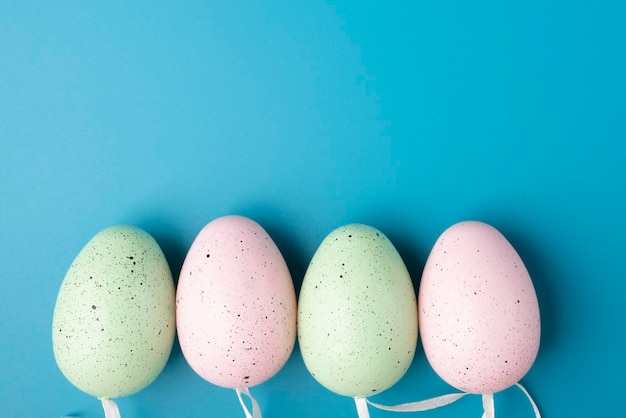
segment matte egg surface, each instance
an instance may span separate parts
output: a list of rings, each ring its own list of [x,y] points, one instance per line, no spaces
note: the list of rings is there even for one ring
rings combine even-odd
[[[341,395],[355,397],[366,397],[382,392],[393,385],[406,373],[414,356],[417,340],[417,311],[415,293],[411,279],[403,261],[393,245],[385,235],[373,227],[361,224],[351,224],[336,229],[325,238],[314,255],[306,272],[299,299],[298,328],[300,350],[307,369],[317,381],[330,390]]]
[[[206,380],[216,385],[229,388],[240,388],[254,386],[267,380],[277,373],[288,360],[295,344],[296,334],[296,298],[292,279],[284,258],[272,239],[260,225],[246,217],[231,215],[216,219],[205,226],[193,242],[182,267],[177,292],[177,320],[179,339],[184,356],[194,371]]]
[[[58,366],[69,381],[83,391],[96,397],[113,398],[129,395],[142,389],[155,379],[164,367],[170,355],[175,333],[175,292],[171,272],[165,257],[157,243],[149,234],[135,227],[122,225],[105,229],[92,238],[80,252],[71,265],[61,285],[54,310],[52,336],[53,349]]]
[[[437,240],[427,260],[420,284],[418,302],[421,339],[428,361],[439,376],[453,386],[463,391],[473,393],[493,393],[507,388],[520,380],[531,367],[538,353],[540,338],[540,317],[537,297],[529,274],[517,252],[501,233],[491,226],[481,222],[467,221],[451,226]]]

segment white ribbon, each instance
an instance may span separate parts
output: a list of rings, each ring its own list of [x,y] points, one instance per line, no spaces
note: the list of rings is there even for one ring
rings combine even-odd
[[[104,410],[105,416],[105,418],[120,418],[120,413],[118,408],[116,404],[112,399],[100,398]]]
[[[515,386],[516,386],[525,394],[532,406],[536,418],[541,418],[541,416],[538,408],[535,402],[528,392],[520,383],[516,383]]]
[[[466,392],[455,393],[443,395],[421,401],[390,406],[383,405],[371,402],[366,397],[356,397],[354,398],[359,418],[369,418],[368,404],[376,408],[382,410],[394,412],[420,412],[434,409],[445,406],[454,402],[469,394]],[[494,398],[493,394],[482,394],[483,412],[482,418],[495,418],[495,413]],[[514,384],[525,394],[532,406],[536,418],[542,418],[536,404],[526,389],[520,383]]]
[[[356,404],[357,412],[359,418],[369,418],[368,404],[369,402],[366,398],[362,397],[355,397],[354,399]]]
[[[365,398],[361,397],[355,397],[354,399],[356,404],[358,416],[360,418],[369,418],[368,404],[377,409],[393,412],[420,412],[438,408],[450,404],[469,394],[467,393],[453,393],[432,398],[421,401],[396,405],[392,406],[388,406],[372,402]]]
[[[393,406],[387,406],[370,402],[368,399],[367,403],[378,409],[395,412],[421,412],[441,407],[452,403],[469,394],[467,393],[454,393],[439,396],[421,401],[401,404]]]
[[[482,397],[482,401],[484,413],[483,412],[482,418],[495,418],[495,413],[494,400],[493,393],[489,393],[491,394],[483,394]]]
[[[237,394],[240,403],[244,411],[246,418],[262,418],[261,410],[257,402],[250,393],[248,388],[236,388],[235,390]],[[246,395],[250,400],[252,404],[252,412],[251,414],[245,403],[242,395]]]

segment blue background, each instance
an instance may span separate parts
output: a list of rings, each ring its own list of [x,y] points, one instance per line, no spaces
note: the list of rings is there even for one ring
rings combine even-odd
[[[105,227],[126,222],[147,230],[160,243],[176,276],[195,234],[214,217],[236,213],[254,218],[270,233],[286,258],[297,287],[316,248],[331,230],[350,221],[371,224],[387,234],[402,255],[417,286],[426,257],[439,234],[455,222],[474,218],[494,225],[509,239],[525,261],[536,286],[543,320],[542,345],[536,363],[523,380],[545,417],[612,415],[623,395],[626,246],[626,81],[626,5],[619,1],[527,1],[523,2],[375,1],[248,1],[245,5],[211,1],[32,2],[11,0],[0,3],[0,332],[0,396],[3,417],[104,416],[99,402],[70,385],[57,368],[51,348],[51,319],[57,292],[70,263],[90,238]],[[170,361],[159,378],[142,392],[117,400],[123,417],[244,417],[234,392],[208,384],[192,372],[176,343]],[[353,401],[325,390],[307,373],[297,349],[276,377],[252,390],[266,417],[356,417]],[[382,404],[414,401],[452,391],[432,372],[420,347],[410,370],[397,385],[371,399]],[[515,388],[496,394],[496,410],[501,417],[532,417],[532,410],[522,394]],[[480,399],[474,395],[443,409],[421,413],[425,417],[481,416]],[[371,409],[372,417],[396,416]]]

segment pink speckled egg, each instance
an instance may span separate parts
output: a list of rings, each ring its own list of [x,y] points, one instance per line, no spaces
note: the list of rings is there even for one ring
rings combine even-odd
[[[294,347],[296,336],[296,296],[290,273],[281,253],[266,231],[258,224],[250,219],[240,216],[225,216],[212,221],[203,228],[191,246],[181,270],[176,297],[176,307],[178,335],[183,355],[194,371],[206,380],[216,385],[229,388],[243,388],[260,384],[275,375],[286,363]]]
[[[491,226],[480,222],[468,221],[456,224],[447,229],[437,240],[426,262],[418,292],[419,324],[424,351],[429,362],[437,374],[449,384],[465,392],[480,394],[492,393],[506,389],[520,380],[529,370],[537,356],[540,340],[540,316],[537,297],[529,274],[517,252],[501,233]]]

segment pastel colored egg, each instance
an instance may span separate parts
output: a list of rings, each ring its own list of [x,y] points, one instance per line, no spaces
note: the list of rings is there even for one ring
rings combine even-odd
[[[154,380],[163,369],[170,355],[175,333],[175,289],[170,269],[164,255],[155,240],[143,230],[130,226],[120,225],[105,229],[92,238],[80,252],[71,265],[61,285],[56,302],[52,324],[52,341],[55,358],[60,369],[69,381],[83,391],[96,397],[109,399],[129,395],[142,389]]]
[[[451,226],[437,240],[427,260],[420,284],[418,301],[421,338],[427,359],[438,375],[451,385],[465,392],[485,394],[492,393],[505,389],[519,381],[531,367],[538,353],[540,338],[540,316],[537,297],[529,274],[517,252],[502,234],[491,226],[481,222],[467,221]]]
[[[296,332],[296,296],[290,273],[282,254],[265,230],[253,220],[240,216],[231,215],[219,218],[206,225],[193,242],[182,267],[177,292],[177,313],[178,335],[184,357],[196,373],[206,380],[216,385],[229,388],[240,388],[249,387],[262,383],[277,373],[288,360],[295,344]]]
[[[411,279],[403,261],[393,245],[383,233],[370,226],[359,224],[351,224],[336,229],[325,238],[315,253],[305,274],[299,298],[298,325],[299,345],[305,365],[314,378],[329,390],[345,396],[356,397],[365,397],[384,391],[394,384],[406,373],[414,356],[417,340],[417,311],[415,294]]]

